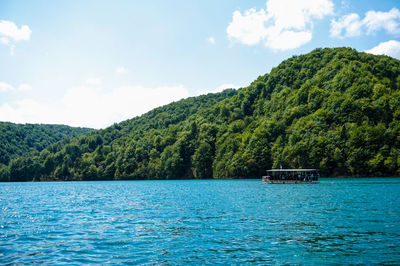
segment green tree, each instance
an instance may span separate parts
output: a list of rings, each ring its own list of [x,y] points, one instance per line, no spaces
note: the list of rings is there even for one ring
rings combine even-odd
[[[211,145],[206,142],[202,142],[196,150],[193,156],[194,173],[194,177],[202,179],[207,178],[211,178],[213,177],[212,172],[212,168],[213,158],[212,149]]]

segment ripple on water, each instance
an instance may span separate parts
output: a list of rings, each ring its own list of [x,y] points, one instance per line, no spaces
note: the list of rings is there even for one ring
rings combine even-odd
[[[110,263],[143,264],[213,264],[217,263],[294,264],[386,264],[400,264],[400,178],[379,179],[326,179],[315,185],[266,185],[258,180],[208,180],[174,181],[14,183],[0,183],[0,263],[36,264],[106,264]]]

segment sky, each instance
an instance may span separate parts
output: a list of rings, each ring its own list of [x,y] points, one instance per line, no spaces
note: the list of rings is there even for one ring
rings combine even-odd
[[[40,1],[1,0],[0,5],[0,121],[19,123],[33,123],[64,124],[72,126],[102,128],[142,114],[156,107],[185,98],[230,88],[238,88],[247,86],[260,75],[267,73],[282,61],[293,56],[307,53],[316,48],[333,47],[350,47],[373,54],[385,54],[400,60],[400,0],[259,0],[249,1],[227,0],[210,1],[178,0],[126,1],[120,0],[108,1],[96,0]]]

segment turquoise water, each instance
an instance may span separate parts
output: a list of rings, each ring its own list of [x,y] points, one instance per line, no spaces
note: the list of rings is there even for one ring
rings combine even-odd
[[[377,263],[400,264],[400,178],[376,178],[372,179],[322,179],[320,184],[282,185],[267,185],[258,180],[139,181],[23,183],[0,183],[0,264],[17,263],[60,264],[64,263],[85,264],[125,263],[136,264],[245,264],[249,263],[264,264],[373,264]]]

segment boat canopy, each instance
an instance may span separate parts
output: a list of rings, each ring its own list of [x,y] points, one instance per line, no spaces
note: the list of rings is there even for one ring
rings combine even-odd
[[[318,169],[270,169],[272,170],[267,170],[268,175],[267,176],[263,176],[263,179],[265,183],[277,183],[281,184],[292,183],[310,183],[318,181],[319,175]]]
[[[272,170],[267,170],[267,172],[314,172],[319,170],[317,169],[270,169]]]

